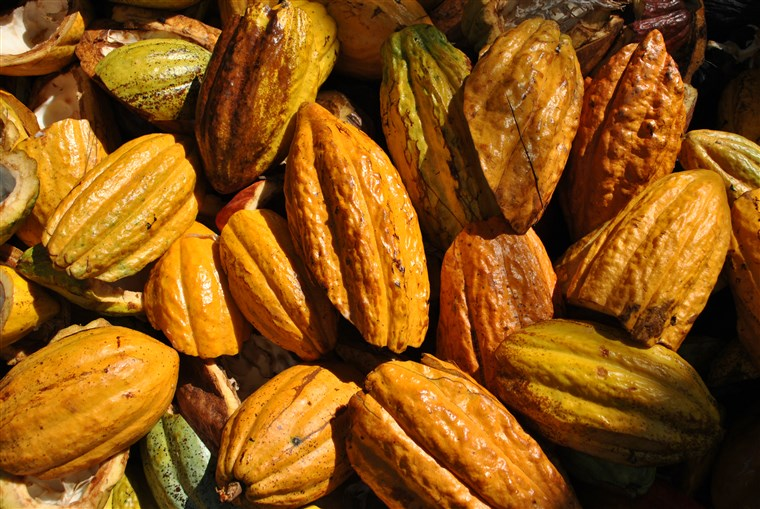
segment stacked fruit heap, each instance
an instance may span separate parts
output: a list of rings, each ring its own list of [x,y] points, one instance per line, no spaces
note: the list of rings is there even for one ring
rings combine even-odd
[[[1,254],[0,507],[22,507],[491,507],[755,507],[760,497],[760,73],[755,52],[760,38],[741,23],[758,7],[735,0],[605,0],[500,2],[495,0],[133,0],[97,6],[81,0],[29,0],[0,17]],[[723,24],[734,39],[708,39],[710,20]]]

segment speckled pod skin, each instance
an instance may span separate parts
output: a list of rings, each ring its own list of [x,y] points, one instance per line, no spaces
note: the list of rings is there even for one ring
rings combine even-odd
[[[715,401],[697,372],[675,352],[661,345],[643,348],[630,341],[624,330],[587,322],[554,319],[530,325],[510,335],[496,350],[497,369],[487,385],[504,403],[528,418],[540,433],[555,442],[594,456],[634,466],[655,466],[676,463],[707,452],[721,437],[720,413]]]
[[[0,400],[3,404],[0,420],[3,432],[0,436],[0,468],[16,475],[31,475],[44,479],[53,479],[91,467],[130,447],[149,431],[165,412],[174,396],[179,370],[179,356],[175,350],[153,338],[137,331],[117,326],[105,326],[82,331],[52,342],[16,365],[0,382]]]
[[[216,471],[216,479],[223,502],[241,497],[237,502],[249,507],[273,507],[292,508],[301,507],[334,490],[351,475],[352,470],[345,453],[345,437],[348,430],[348,420],[345,407],[352,396],[360,390],[361,374],[347,364],[298,364],[283,371],[246,398],[226,423],[222,437]]]

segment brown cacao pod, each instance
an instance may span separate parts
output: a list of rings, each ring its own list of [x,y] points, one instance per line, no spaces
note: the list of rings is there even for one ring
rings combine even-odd
[[[291,239],[287,221],[276,213],[265,209],[252,210],[242,210],[233,214],[222,231],[219,248],[221,263],[227,275],[231,294],[243,315],[259,332],[278,345],[305,360],[315,360],[332,350],[337,340],[337,327],[338,315],[322,289],[309,278],[308,270],[298,255]]]
[[[496,349],[494,377],[488,381],[488,386],[505,404],[524,415],[545,436],[555,442],[588,454],[616,462],[639,466],[654,466],[674,463],[706,453],[721,437],[720,415],[715,401],[697,372],[675,352],[661,345],[643,348],[632,342],[623,330],[594,323],[554,319],[530,325],[508,336]]]
[[[572,489],[534,440],[524,431],[518,422],[494,396],[453,365],[426,354],[422,364],[412,361],[388,361],[376,368],[365,379],[366,393],[360,391],[349,401],[350,431],[347,441],[348,456],[356,472],[390,508],[471,508],[543,507],[564,508],[579,507]]]
[[[383,79],[380,88],[380,111],[388,150],[402,178],[420,219],[421,228],[427,240],[438,249],[445,251],[462,228],[468,223],[500,214],[499,208],[479,166],[477,154],[471,142],[462,109],[461,85],[472,69],[469,58],[449,42],[441,31],[432,25],[420,24],[407,27],[391,35],[382,46]]]
[[[165,252],[171,243],[193,224],[198,210],[198,202],[195,195],[196,172],[186,147],[170,134],[156,133],[141,136],[126,143],[91,169],[58,205],[46,224],[41,240],[55,265],[77,279],[95,278],[111,282],[136,273]]]
[[[96,465],[136,443],[161,417],[173,398],[178,377],[179,358],[175,350],[140,332],[123,327],[109,325],[80,331],[49,343],[20,362],[0,381],[0,400],[3,404],[0,420],[3,432],[0,436],[0,468],[15,475],[31,475],[44,479],[52,479]]]
[[[737,328],[739,337],[757,366],[760,367],[760,238],[758,234],[758,224],[760,224],[760,187],[746,193],[736,200],[731,209],[731,219],[732,231],[730,248],[728,254],[728,265],[729,282],[736,306],[738,323]]]
[[[679,162],[684,169],[708,169],[716,172],[723,177],[726,186],[727,194],[730,203],[748,191],[760,187],[760,145],[740,135],[726,131],[706,129],[698,129],[687,132],[682,142],[679,154]]]
[[[760,68],[752,68],[743,71],[729,81],[719,97],[717,116],[717,125],[719,129],[741,135],[760,145],[760,94]]]
[[[685,89],[676,64],[667,52],[663,36],[657,31],[653,31],[639,44],[627,45],[610,58],[587,82],[579,128],[575,138],[559,194],[572,239],[578,239],[612,217],[651,182],[673,171],[686,121],[684,98]]]
[[[486,221],[472,223],[463,229],[446,252],[441,271],[440,311],[436,340],[436,355],[443,360],[450,361],[482,383],[490,377],[492,355],[499,343],[509,334],[522,327],[554,316],[553,294],[557,278],[550,258],[537,234],[531,228],[523,235],[515,234],[502,218],[493,218]]]
[[[292,136],[295,113],[302,102],[315,100],[319,87],[331,72],[337,53],[336,24],[319,3],[307,1],[281,3],[272,7],[262,2],[249,7],[243,16],[234,17],[217,42],[208,65],[196,102],[195,132],[209,182],[216,191],[223,194],[237,191],[250,184],[270,167],[282,161],[287,152]]]
[[[146,316],[153,327],[162,331],[176,350],[185,354],[205,358],[214,358],[224,355],[235,355],[239,353],[242,343],[250,336],[251,328],[234,302],[220,261],[218,238],[211,230],[199,223],[195,223],[185,234],[174,242],[152,268],[144,289],[144,305]]]
[[[17,237],[29,247],[40,243],[45,225],[63,198],[76,186],[86,173],[92,169],[107,155],[104,148],[86,120],[65,119],[54,123],[41,131],[38,135],[22,141],[18,147],[37,162],[37,174],[40,184],[40,191],[32,211],[16,232]]]
[[[464,84],[464,111],[472,138],[478,153],[481,166],[502,213],[516,233],[524,233],[541,218],[551,198],[564,168],[578,124],[583,96],[583,79],[575,52],[569,37],[561,33],[556,22],[532,17],[511,30],[500,35],[479,59]]]
[[[226,423],[222,437],[216,471],[216,478],[222,500],[227,501],[242,497],[244,506],[293,508],[301,507],[334,490],[351,475],[352,470],[346,454],[345,438],[348,431],[348,418],[345,408],[350,398],[360,390],[361,374],[348,365],[335,363],[320,365],[299,364],[284,370],[245,399]]]
[[[568,304],[616,318],[635,340],[647,345],[659,343],[677,350],[705,305],[722,269],[728,249],[731,226],[730,213],[723,182],[719,175],[709,170],[691,170],[673,173],[650,184],[613,218],[571,246],[554,265],[558,278],[557,287]]]
[[[328,298],[343,316],[354,324],[367,342],[397,352],[422,345],[427,330],[430,288],[422,237],[416,213],[399,175],[389,158],[375,142],[359,129],[338,119],[316,103],[305,103],[298,111],[295,136],[287,159],[284,187],[289,228],[297,251],[318,284],[327,290]]]
[[[716,509],[749,508],[760,499],[760,412],[753,415],[746,416],[738,420],[727,430],[726,437],[722,443],[711,475],[710,484],[711,499]]]

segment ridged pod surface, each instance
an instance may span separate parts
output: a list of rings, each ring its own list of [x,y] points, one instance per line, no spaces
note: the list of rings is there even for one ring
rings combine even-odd
[[[199,82],[206,70],[212,52],[199,45],[183,39],[167,38],[149,38],[123,45],[106,54],[95,67],[95,78],[116,98],[135,110],[139,115],[163,129],[171,131],[183,131],[192,132]]]
[[[271,210],[259,209],[238,211],[232,215],[222,231],[220,239],[220,259],[228,280],[232,296],[244,316],[262,334],[279,346],[294,353],[304,360],[315,360],[332,350],[337,340],[338,314],[328,299],[324,291],[309,278],[308,270],[298,255],[292,241],[286,219]]]
[[[651,182],[673,171],[686,125],[685,88],[676,63],[668,53],[664,38],[658,30],[652,30],[641,42],[627,45],[614,54],[587,82],[579,125],[565,173],[560,196],[572,239],[578,239],[612,217]]]
[[[480,167],[477,154],[472,144],[462,110],[461,86],[471,69],[470,59],[465,54],[450,43],[442,32],[432,25],[420,24],[405,28],[391,35],[382,47],[383,77],[380,90],[380,110],[388,150],[402,178],[419,217],[421,227],[427,239],[439,249],[445,250],[464,226],[470,222],[501,214]]]
[[[758,91],[760,91],[760,68],[750,68],[742,71],[728,82],[722,91],[718,104],[717,115],[717,122],[720,129],[741,135],[756,143],[760,144],[760,100],[758,100]]]
[[[688,170],[674,173],[653,182],[612,219],[572,245],[554,265],[558,280],[557,287],[568,304],[595,311],[616,318],[635,340],[645,345],[662,344],[677,350],[706,304],[722,269],[728,249],[731,229],[730,211],[722,178],[717,173],[707,170]]]
[[[481,167],[504,216],[517,233],[524,233],[541,218],[554,192],[568,158],[579,120],[584,87],[579,63],[570,38],[561,33],[557,22],[532,17],[497,37],[487,51],[481,55],[464,85],[464,111],[472,138],[478,153]]]
[[[84,330],[51,342],[16,365],[0,382],[0,400],[3,410],[0,414],[0,468],[16,475],[31,475],[44,479],[53,479],[93,466],[130,447],[149,431],[167,409],[174,395],[179,369],[179,357],[174,349],[138,331],[118,326],[105,326]]]
[[[60,202],[79,182],[87,172],[108,155],[87,120],[68,118],[53,123],[35,136],[26,139],[19,143],[18,147],[37,162],[37,174],[40,184],[39,194],[32,211],[15,234],[29,247],[40,243],[44,227]]]
[[[729,279],[738,315],[737,330],[739,337],[757,366],[760,367],[760,237],[757,233],[760,229],[760,187],[744,194],[734,202],[731,211],[732,232],[727,264]]]
[[[193,224],[198,211],[198,203],[195,195],[196,171],[183,144],[170,134],[156,133],[141,136],[127,142],[105,158],[84,176],[80,182],[58,205],[45,226],[41,241],[46,247],[55,266],[78,280],[93,277],[110,282],[132,275],[163,254],[172,242]]]
[[[676,353],[660,344],[646,349],[630,341],[623,330],[587,322],[554,319],[530,325],[508,336],[497,349],[495,355],[498,368],[487,386],[507,405],[528,418],[541,434],[555,442],[588,454],[616,462],[638,466],[655,466],[675,463],[704,453],[714,446],[721,436],[720,415],[714,399],[696,371]]]
[[[437,326],[436,355],[443,360],[450,361],[482,383],[490,376],[493,352],[501,341],[510,333],[522,327],[554,316],[553,294],[557,278],[550,258],[538,235],[531,228],[523,235],[515,234],[502,218],[493,218],[488,220],[472,223],[463,229],[446,252],[441,267],[440,313]]]
[[[349,460],[362,479],[391,509],[422,508],[510,508],[515,507],[580,508],[572,490],[536,442],[527,434],[509,411],[489,392],[453,365],[425,354],[423,364],[412,361],[391,361],[381,364],[365,378],[365,392],[359,392],[349,401],[350,431],[347,441]]]
[[[146,316],[153,327],[164,332],[174,348],[183,353],[204,358],[214,358],[224,355],[236,355],[251,332],[250,324],[246,321],[233,299],[226,276],[223,271],[219,251],[218,237],[211,230],[199,223],[195,223],[185,234],[174,242],[152,268],[144,288],[144,305]]]
[[[197,100],[195,132],[209,182],[221,194],[237,192],[286,156],[293,132],[293,119],[301,103],[314,100],[320,86],[331,72],[338,49],[336,26],[321,4],[313,2],[285,2],[272,7],[263,2],[249,7],[243,16],[233,17],[217,42],[208,65]]]
[[[361,374],[346,364],[329,363],[320,365],[299,364],[284,370],[245,399],[225,425],[217,463],[216,478],[222,501],[242,497],[238,502],[251,507],[300,507],[334,490],[351,475],[352,470],[345,451],[345,437],[348,430],[348,420],[345,408],[350,398],[360,390]]]
[[[366,341],[399,353],[409,346],[418,347],[424,340],[428,325],[430,286],[422,237],[416,213],[399,175],[389,158],[376,143],[359,129],[338,119],[316,103],[305,103],[298,112],[295,136],[287,160],[284,187],[289,228],[297,251],[318,284],[326,290],[329,299],[342,315],[356,326]]]
[[[679,163],[686,170],[701,169],[707,169],[717,172],[725,181],[728,198],[731,203],[745,193],[760,186],[760,145],[740,135],[726,131],[707,129],[698,129],[687,132],[681,144],[679,155]]]

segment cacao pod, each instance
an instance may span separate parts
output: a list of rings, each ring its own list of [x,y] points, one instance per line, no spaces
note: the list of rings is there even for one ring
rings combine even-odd
[[[347,441],[349,460],[359,475],[390,508],[426,507],[435,508],[580,507],[571,488],[535,441],[524,431],[518,422],[494,396],[453,365],[425,354],[423,364],[412,361],[391,361],[381,364],[365,378],[365,391],[355,394],[349,402],[350,430]]]
[[[578,124],[583,96],[583,79],[575,52],[569,37],[561,33],[556,22],[532,17],[511,30],[500,35],[479,59],[464,84],[464,111],[472,138],[478,153],[480,164],[502,213],[516,233],[523,234],[538,221],[545,211],[563,171]]]
[[[40,184],[37,174],[37,162],[20,150],[14,150],[8,151],[0,150],[0,245],[9,240],[20,227],[24,220],[31,214],[39,194]]]
[[[379,80],[382,76],[381,46],[393,33],[404,27],[422,23],[427,24],[432,23],[425,10],[418,0],[317,0],[325,6],[329,15],[335,20],[340,48],[335,66],[337,72],[352,77],[367,80]]]
[[[49,294],[43,287],[31,281],[27,281],[14,269],[4,265],[0,265],[0,348],[6,347],[30,333],[58,314],[61,310],[61,303]]]
[[[222,501],[243,497],[244,505],[270,507],[300,507],[332,491],[348,478],[352,471],[345,450],[345,437],[348,430],[348,422],[345,407],[353,394],[360,390],[361,374],[348,365],[335,363],[320,365],[299,364],[281,372],[245,399],[225,425],[216,470],[216,478]]]
[[[673,171],[686,125],[685,88],[676,64],[668,53],[662,35],[656,30],[649,33],[641,43],[628,45],[618,51],[587,81],[580,121],[559,195],[572,238],[576,240],[611,218],[651,182]]]
[[[760,102],[758,98],[760,91],[760,68],[750,68],[742,71],[727,83],[719,98],[717,114],[717,125],[718,129],[738,134],[760,145]]]
[[[380,106],[383,128],[389,152],[402,179],[418,214],[423,234],[438,249],[445,250],[464,226],[470,222],[501,214],[479,165],[478,157],[471,142],[463,114],[461,87],[471,68],[469,58],[450,43],[442,32],[432,25],[420,24],[407,27],[391,35],[382,46],[383,78],[380,89]]]
[[[243,16],[235,17],[218,40],[208,65],[196,103],[195,132],[208,181],[216,191],[223,194],[237,191],[250,184],[270,167],[282,161],[287,152],[293,133],[293,118],[302,102],[315,100],[319,87],[331,72],[338,48],[335,23],[322,5],[308,1],[282,3],[272,7],[262,2],[249,7]]]
[[[30,214],[16,232],[17,237],[29,247],[40,243],[44,227],[57,206],[63,199],[95,165],[107,155],[105,149],[96,136],[87,120],[65,119],[52,124],[33,137],[28,138],[18,144],[18,148],[37,162],[37,174],[40,185],[39,195]]]
[[[679,154],[679,162],[684,169],[708,169],[716,172],[723,177],[726,187],[728,197],[730,204],[747,191],[760,187],[760,146],[745,137],[731,132],[707,129],[698,129],[687,132],[682,142]]]
[[[211,230],[199,223],[195,223],[185,234],[174,242],[152,268],[144,289],[144,303],[146,316],[153,327],[162,331],[175,349],[185,354],[207,358],[238,354],[243,342],[251,334],[251,328],[236,305],[230,292],[229,285],[222,269],[217,236]]]
[[[327,298],[324,291],[310,280],[307,269],[297,253],[290,237],[287,221],[276,213],[265,209],[239,211],[233,214],[222,232],[220,242],[220,259],[228,280],[231,294],[243,315],[259,332],[278,345],[305,360],[315,360],[332,350],[337,340],[337,313]]]
[[[36,134],[40,127],[34,112],[12,94],[4,90],[0,89],[0,149],[7,151],[12,150],[18,142],[32,135]]]
[[[95,79],[116,98],[144,118],[163,130],[174,132],[192,132],[199,82],[206,70],[211,54],[208,50],[194,43],[181,39],[151,39],[138,41],[116,48],[101,59],[95,68]]]
[[[749,353],[756,366],[760,368],[760,238],[758,234],[758,225],[760,221],[760,187],[744,194],[735,201],[731,209],[731,241],[728,253],[728,276],[737,311],[737,328],[739,337]]]
[[[646,345],[659,343],[677,350],[706,304],[722,269],[728,249],[731,227],[730,212],[723,182],[717,173],[707,170],[691,170],[673,173],[652,183],[636,196],[614,217],[569,247],[555,264],[558,289],[568,304],[613,317],[639,342]]]
[[[494,375],[487,385],[504,403],[526,417],[544,436],[557,443],[591,455],[621,463],[639,466],[655,466],[675,463],[707,452],[721,437],[720,415],[714,399],[696,371],[676,353],[660,344],[645,349],[630,341],[626,333],[620,329],[587,322],[554,319],[529,325],[507,337],[496,350]]]
[[[162,417],[173,397],[179,372],[179,359],[175,350],[142,333],[121,326],[104,326],[83,330],[51,342],[15,365],[0,382],[0,399],[3,403],[3,410],[0,414],[0,469],[16,475],[31,475],[44,479],[52,479],[96,465],[136,443]]]
[[[109,282],[137,273],[148,264],[162,255],[173,241],[192,225],[198,212],[198,203],[194,194],[196,185],[196,172],[185,146],[170,134],[157,133],[140,136],[126,143],[105,158],[82,178],[80,182],[58,205],[45,226],[41,241],[48,251],[53,264],[75,278],[82,279],[93,277]]]
[[[317,283],[327,290],[328,298],[343,316],[354,324],[368,343],[398,352],[421,345],[427,333],[430,287],[422,237],[416,213],[399,175],[389,158],[375,142],[359,129],[338,119],[316,103],[304,103],[298,112],[294,139],[287,158],[284,187],[288,225],[297,251]]]
[[[499,343],[510,333],[526,325],[554,317],[553,295],[557,278],[550,258],[537,234],[531,228],[523,235],[514,234],[503,218],[493,218],[486,221],[472,223],[463,229],[446,252],[441,271],[440,311],[436,340],[436,355],[443,360],[450,361],[482,383],[490,377],[492,355]]]

